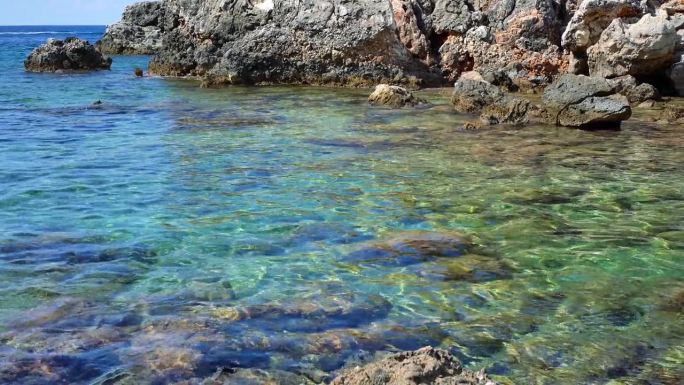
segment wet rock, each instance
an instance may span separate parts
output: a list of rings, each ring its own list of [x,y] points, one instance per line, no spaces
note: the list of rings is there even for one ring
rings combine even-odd
[[[444,385],[494,385],[495,383],[483,372],[476,373],[465,370],[457,360],[446,351],[427,347],[411,352],[406,352],[395,354],[373,363],[345,371],[333,381],[331,385],[378,385],[382,384],[395,385],[427,384]]]
[[[510,96],[507,96],[484,107],[480,115],[480,121],[487,125],[506,124],[522,124],[528,122],[529,118],[528,113],[531,103],[527,100],[522,98]]]
[[[97,46],[103,53],[112,54],[145,55],[154,54],[162,48],[162,37],[165,30],[174,26],[177,22],[171,15],[166,19],[166,4],[158,1],[146,1],[127,6],[123,13],[121,21],[109,26],[101,40],[97,42]]]
[[[627,119],[631,116],[631,109],[627,98],[615,93],[615,89],[607,80],[600,78],[594,78],[582,75],[565,74],[561,76],[550,86],[544,92],[542,99],[547,115],[550,124],[554,124],[562,126],[590,128],[612,128],[619,127],[620,122]]]
[[[427,103],[424,100],[417,98],[409,91],[404,88],[397,86],[391,86],[386,84],[382,84],[377,86],[372,94],[368,98],[369,104],[387,106],[395,108],[399,108],[407,106],[414,106],[423,103]]]
[[[660,12],[654,16],[649,14],[644,15],[638,22],[631,24],[625,19],[614,19],[611,23],[602,33],[597,43],[587,50],[589,71],[592,76],[609,78],[626,75],[641,76],[647,76],[658,75],[670,67],[678,38],[674,27],[669,21],[666,13]]]
[[[213,376],[201,382],[201,385],[304,385],[315,384],[310,380],[304,376],[280,370],[240,369],[219,368]]]
[[[512,268],[502,260],[486,256],[469,254],[457,259],[451,259],[442,263],[444,270],[444,279],[448,281],[484,282],[502,279],[509,279],[512,275]]]
[[[25,61],[24,66],[27,71],[34,72],[82,71],[109,70],[111,66],[112,62],[111,58],[104,57],[96,48],[86,41],[73,37],[68,37],[63,41],[54,39],[50,39],[44,44],[34,49]]]
[[[456,232],[443,232],[409,231],[397,234],[383,241],[370,242],[358,250],[348,255],[344,259],[351,262],[367,264],[392,265],[404,266],[432,260],[441,257],[455,257],[463,255],[472,245],[471,241],[465,236]]]
[[[137,77],[143,77],[144,75],[143,69],[139,68],[136,68],[134,71],[134,75]]]
[[[472,80],[467,77],[460,79],[455,83],[451,101],[457,112],[464,113],[473,114],[482,112],[483,108],[496,102],[504,98],[504,95],[499,88],[487,82],[478,80]]]

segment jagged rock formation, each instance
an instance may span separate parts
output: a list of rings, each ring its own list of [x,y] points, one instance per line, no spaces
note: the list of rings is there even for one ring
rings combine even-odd
[[[176,27],[176,19],[172,16],[166,19],[166,6],[160,2],[141,2],[127,7],[124,11],[121,21],[108,27],[106,32],[102,39],[96,44],[103,53],[110,54],[145,55],[153,54],[161,50],[163,33]]]
[[[73,37],[69,37],[63,41],[54,39],[50,39],[44,44],[34,49],[25,61],[24,66],[27,71],[34,72],[88,71],[101,70],[106,70],[110,69],[113,59],[104,57],[95,47],[86,41]]]
[[[446,385],[497,385],[483,372],[476,373],[463,369],[460,363],[447,352],[443,350],[426,347],[413,352],[404,352],[395,354],[376,362],[344,372],[330,384],[335,385],[416,385],[423,384]]]
[[[258,84],[284,83],[356,86],[385,83],[409,85],[442,85],[457,79],[461,73],[477,67],[484,74],[491,73],[503,82],[515,82],[525,90],[547,83],[564,65],[558,46],[562,29],[561,7],[552,0],[495,0],[487,2],[464,0],[367,0],[356,2],[341,0],[318,1],[270,0],[165,0],[160,3],[143,3],[127,8],[122,21],[110,27],[99,44],[106,53],[158,53],[150,65],[151,72],[162,75],[209,77],[208,85],[245,83]]]
[[[195,76],[203,78],[205,86],[232,84],[301,84],[347,86],[374,86],[381,83],[411,87],[446,85],[455,81],[465,72],[477,70],[487,82],[511,90],[540,91],[560,74],[570,73],[612,78],[632,74],[640,83],[654,81],[662,90],[684,92],[684,7],[681,0],[662,1],[618,0],[365,0],[352,2],[345,0],[164,0],[137,4],[127,8],[121,22],[109,27],[99,45],[104,52],[129,54],[156,53],[150,64],[150,73],[168,76]]]

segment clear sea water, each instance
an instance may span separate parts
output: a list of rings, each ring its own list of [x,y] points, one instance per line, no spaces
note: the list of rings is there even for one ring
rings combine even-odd
[[[589,132],[535,125],[468,132],[458,129],[467,118],[451,112],[447,90],[423,92],[435,105],[422,110],[389,110],[366,105],[368,91],[292,87],[201,89],[196,82],[133,77],[133,68],[146,66],[147,57],[116,57],[111,71],[77,75],[24,73],[21,63],[30,50],[50,37],[78,36],[95,42],[104,27],[0,27],[0,384],[37,384],[198,383],[222,366],[284,370],[325,382],[335,370],[370,358],[375,353],[434,345],[450,350],[471,369],[485,368],[504,384],[684,384],[684,127],[651,124],[649,112],[641,111],[618,132]],[[465,248],[453,247],[459,233],[472,244]]]

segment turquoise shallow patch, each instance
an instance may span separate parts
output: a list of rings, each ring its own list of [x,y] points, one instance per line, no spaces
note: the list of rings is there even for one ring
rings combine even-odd
[[[468,117],[455,115],[438,92],[425,93],[437,106],[419,111],[372,108],[364,102],[368,91],[285,87],[202,90],[193,82],[134,77],[133,69],[146,63],[145,57],[115,57],[112,71],[85,75],[25,74],[20,65],[24,55],[47,36],[1,35],[0,48],[0,258],[0,382],[52,381],[57,377],[76,384],[123,373],[147,380],[201,378],[221,366],[245,366],[314,373],[331,371],[373,352],[436,345],[450,349],[471,368],[487,367],[501,382],[552,384],[604,383],[610,381],[672,383],[684,368],[684,278],[684,157],[681,127],[652,127],[637,119],[626,123],[622,132],[596,133],[539,126],[463,132],[458,129]],[[79,31],[93,41],[102,30]],[[41,372],[34,363],[42,362],[52,373]]]

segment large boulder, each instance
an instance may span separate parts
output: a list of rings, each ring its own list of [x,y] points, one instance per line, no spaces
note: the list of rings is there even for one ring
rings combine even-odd
[[[483,372],[476,373],[464,369],[458,361],[447,352],[443,350],[426,347],[413,352],[404,352],[395,354],[376,362],[346,371],[332,381],[332,385],[420,385],[424,384],[441,385],[497,385]]]
[[[628,119],[631,115],[631,110],[629,102],[625,96],[616,93],[614,85],[604,78],[596,78],[580,75],[567,74],[561,76],[545,90],[542,99],[549,123],[563,126],[587,128],[612,128],[619,127],[621,121]]]
[[[380,105],[398,108],[408,106],[413,106],[426,102],[423,100],[415,97],[411,92],[404,88],[397,86],[392,86],[385,84],[377,85],[374,91],[369,97],[369,103],[376,105]]]
[[[175,27],[176,20],[171,14],[167,19],[166,7],[164,3],[155,1],[148,1],[126,6],[121,21],[108,27],[102,39],[96,44],[103,53],[112,54],[144,55],[153,54],[161,50],[163,33],[167,30]]]
[[[96,48],[88,42],[74,37],[70,37],[63,40],[49,39],[46,43],[34,49],[25,61],[24,66],[27,71],[34,72],[90,71],[99,70],[106,70],[111,69],[112,59],[103,56]]]
[[[634,24],[630,24],[624,19],[615,19],[602,33],[597,43],[588,49],[588,59],[589,73],[593,76],[609,78],[626,75],[641,76],[650,76],[661,73],[671,66],[678,37],[675,29],[665,12],[660,12],[656,15],[646,14]]]

